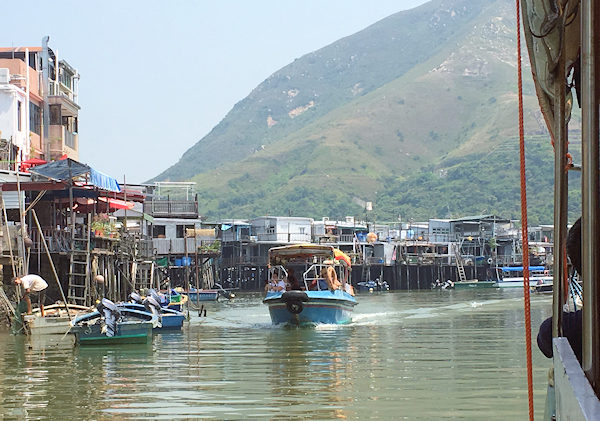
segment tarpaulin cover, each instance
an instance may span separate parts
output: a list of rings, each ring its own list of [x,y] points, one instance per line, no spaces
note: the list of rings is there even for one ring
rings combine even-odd
[[[88,165],[80,163],[71,159],[64,160],[56,161],[34,167],[29,170],[30,173],[40,175],[53,180],[60,181],[69,180],[75,177],[83,175],[91,171],[91,169]]]
[[[52,180],[60,181],[64,181],[87,174],[90,174],[90,184],[104,190],[115,192],[120,192],[121,190],[116,179],[91,168],[87,165],[70,159],[55,161],[34,167],[29,170],[30,173],[40,175]]]

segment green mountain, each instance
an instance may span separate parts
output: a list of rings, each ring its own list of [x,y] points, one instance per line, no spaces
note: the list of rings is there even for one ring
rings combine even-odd
[[[417,8],[392,15],[358,33],[302,57],[270,76],[232,109],[212,131],[182,155],[180,161],[153,180],[192,180],[198,183],[201,213],[209,217],[249,217],[265,214],[341,217],[364,214],[364,201],[374,202],[374,217],[380,220],[458,216],[483,212],[518,218],[519,209],[519,174],[516,63],[516,23],[514,2],[507,0],[434,0]],[[552,149],[537,102],[524,52],[525,129],[527,140],[530,221],[552,223]]]

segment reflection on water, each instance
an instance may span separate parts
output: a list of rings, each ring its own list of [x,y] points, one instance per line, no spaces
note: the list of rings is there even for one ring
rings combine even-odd
[[[111,347],[73,348],[70,336],[63,341],[22,338],[0,331],[0,414],[7,418],[57,419],[62,417],[92,419],[116,416],[120,418],[295,419],[523,419],[527,417],[527,389],[525,364],[524,321],[520,291],[491,290],[401,292],[360,296],[352,323],[344,326],[321,326],[314,328],[286,328],[271,325],[267,309],[256,294],[243,294],[231,302],[210,303],[205,318],[192,313],[192,320],[183,331],[156,335],[152,344]],[[536,413],[541,415],[545,397],[546,375],[550,362],[534,347],[534,382]],[[532,300],[533,332],[550,311],[550,298],[534,296]]]

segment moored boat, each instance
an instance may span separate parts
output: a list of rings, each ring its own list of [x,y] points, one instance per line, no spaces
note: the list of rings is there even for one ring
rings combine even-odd
[[[269,281],[274,278],[289,279],[289,267],[296,266],[309,267],[303,272],[302,279],[298,286],[299,290],[269,291],[263,301],[268,306],[272,324],[310,325],[319,324],[343,324],[351,322],[353,309],[357,303],[351,283],[350,274],[350,259],[343,252],[330,246],[311,244],[300,244],[273,248],[269,250]],[[326,272],[332,275],[327,279],[319,275]]]
[[[22,331],[27,334],[36,335],[64,335],[70,328],[69,322],[80,314],[90,311],[90,307],[72,304],[67,306],[63,303],[57,303],[44,307],[44,317],[41,316],[39,308],[34,309],[31,315],[24,315],[23,318],[24,325]]]
[[[503,288],[523,288],[524,283],[523,266],[504,266],[506,267],[497,268],[500,274],[499,279],[495,282],[494,287]],[[553,277],[544,266],[529,266],[529,284],[530,288],[539,285],[552,285],[553,281]]]
[[[82,315],[71,321],[71,333],[75,335],[77,343],[81,345],[102,345],[119,344],[146,343],[151,340],[153,327],[159,325],[159,320],[157,314],[124,307],[120,308],[108,299],[102,299],[95,311]]]
[[[496,281],[491,280],[487,280],[483,281],[474,279],[476,280],[458,281],[454,282],[453,289],[479,288],[492,288],[496,287]]]
[[[359,282],[355,285],[357,285],[359,291],[371,292],[382,291],[390,291],[389,284],[385,281],[381,281],[378,279],[375,280],[372,280],[363,282]]]
[[[213,289],[197,289],[192,287],[187,291],[185,291],[181,294],[187,295],[188,301],[193,303],[203,301],[214,301],[218,300],[219,294],[219,290]]]
[[[131,301],[117,304],[118,308],[124,308],[154,313],[155,312],[159,319],[159,323],[153,328],[154,331],[158,331],[176,329],[181,329],[186,318],[184,313],[167,307],[163,307],[157,299],[158,295],[155,291],[151,290],[151,296],[144,299],[135,292],[130,295]]]

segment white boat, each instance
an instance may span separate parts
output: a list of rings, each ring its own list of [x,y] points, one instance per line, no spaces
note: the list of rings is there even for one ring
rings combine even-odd
[[[524,283],[523,266],[517,266],[515,267],[507,266],[497,268],[498,275],[498,280],[493,285],[493,287],[502,288],[523,288]],[[529,285],[530,287],[551,286],[553,282],[553,275],[543,266],[529,266]]]
[[[44,307],[45,317],[41,317],[39,308],[34,309],[31,315],[23,315],[24,327],[24,333],[32,335],[64,335],[70,328],[69,322],[78,315],[90,310],[90,308],[85,306],[77,305],[72,304],[68,305],[70,317],[67,315],[67,311],[63,303],[58,303]]]

